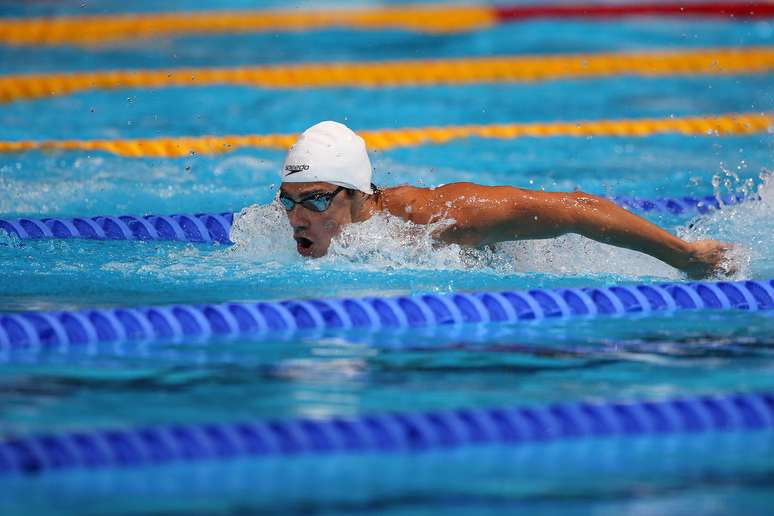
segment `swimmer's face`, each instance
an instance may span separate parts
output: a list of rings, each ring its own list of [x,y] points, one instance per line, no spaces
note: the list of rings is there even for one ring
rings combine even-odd
[[[293,229],[293,235],[296,242],[297,250],[302,256],[315,258],[323,256],[327,253],[332,238],[339,234],[343,226],[352,222],[354,196],[347,190],[341,190],[332,199],[327,209],[321,212],[314,211],[300,204],[296,203],[290,211],[286,211],[289,221]],[[279,195],[288,197],[294,201],[301,201],[305,199],[319,199],[327,194],[332,194],[340,187],[326,182],[310,182],[306,183],[282,183]]]

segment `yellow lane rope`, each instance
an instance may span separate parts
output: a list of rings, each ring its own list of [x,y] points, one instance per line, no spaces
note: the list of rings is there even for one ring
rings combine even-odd
[[[0,102],[63,95],[81,91],[100,89],[145,88],[226,84],[276,88],[330,87],[378,87],[520,81],[525,82],[567,78],[586,78],[627,74],[651,76],[708,74],[717,75],[770,72],[774,70],[774,47],[726,48],[651,52],[515,56],[476,58],[284,65],[229,68],[195,68],[151,70],[123,70],[57,74],[0,75]]]
[[[612,136],[641,137],[658,134],[671,133],[690,135],[732,135],[761,133],[768,131],[774,123],[774,112],[768,113],[739,113],[714,116],[560,122],[499,124],[371,130],[360,131],[370,150],[388,150],[393,148],[426,144],[440,144],[456,139],[472,137],[510,139],[523,137],[582,136]],[[286,150],[295,140],[296,136],[291,134],[270,134],[266,135],[241,135],[102,140],[0,141],[0,152],[18,152],[34,150],[61,150],[104,151],[130,157],[181,157],[194,154],[211,154],[229,151],[242,147],[256,147]]]
[[[481,6],[416,5],[370,9],[333,9],[306,11],[298,10],[263,10],[190,12],[43,18],[0,19],[0,42],[15,45],[54,45],[67,44],[91,46],[114,41],[189,34],[242,33],[265,31],[298,31],[331,27],[347,27],[365,29],[403,29],[427,33],[447,33],[485,28],[496,24],[498,19],[493,9]]]

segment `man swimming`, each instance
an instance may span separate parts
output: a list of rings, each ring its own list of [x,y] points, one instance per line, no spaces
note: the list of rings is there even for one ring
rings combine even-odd
[[[702,278],[719,272],[731,245],[711,240],[687,242],[636,215],[601,197],[580,192],[542,192],[507,186],[484,186],[472,183],[453,183],[431,188],[406,186],[378,189],[371,183],[372,171],[364,140],[344,125],[326,120],[306,130],[288,152],[283,167],[279,200],[287,213],[299,254],[308,257],[320,257],[326,255],[331,241],[347,224],[361,222],[382,211],[422,226],[444,220],[450,221],[434,234],[436,241],[475,247],[511,240],[552,238],[568,233],[576,233],[600,242],[648,254],[682,271],[692,278]]]

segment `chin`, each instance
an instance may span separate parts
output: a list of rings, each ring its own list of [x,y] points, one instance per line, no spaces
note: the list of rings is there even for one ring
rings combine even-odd
[[[322,248],[315,246],[314,246],[312,250],[312,254],[310,256],[313,258],[320,258],[326,255],[328,250],[326,246],[326,248]]]

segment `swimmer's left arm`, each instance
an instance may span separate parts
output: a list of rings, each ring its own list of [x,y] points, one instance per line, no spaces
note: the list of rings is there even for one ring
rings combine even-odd
[[[559,230],[565,233],[576,233],[600,242],[645,253],[658,259],[682,271],[692,278],[704,278],[718,272],[731,246],[725,243],[708,240],[696,242],[687,242],[654,224],[606,199],[581,192],[550,194],[543,197],[544,192],[535,192],[539,204],[540,198],[544,198],[544,207],[531,207],[549,219],[549,234]]]
[[[568,233],[577,233],[597,241],[649,254],[686,273],[692,277],[705,277],[714,273],[725,259],[729,245],[713,241],[687,242],[604,198],[581,192],[542,192],[509,187],[488,187],[467,183],[453,183],[425,192],[421,212],[435,214],[435,218],[449,218],[456,221],[438,235],[442,240],[467,245],[481,245],[508,240],[553,238]]]

